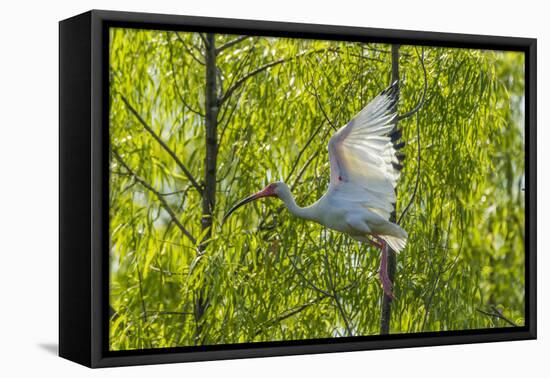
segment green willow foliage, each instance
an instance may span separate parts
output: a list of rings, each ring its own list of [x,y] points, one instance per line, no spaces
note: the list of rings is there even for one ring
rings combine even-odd
[[[271,181],[286,180],[301,206],[315,202],[328,188],[329,166],[326,145],[335,128],[344,124],[390,83],[392,63],[389,45],[294,39],[216,35],[216,97],[220,98],[216,120],[217,149],[215,199],[211,216],[204,214],[202,189],[205,173],[207,97],[206,34],[112,28],[110,47],[110,130],[111,149],[110,196],[110,302],[114,312],[110,325],[110,346],[112,350],[322,338],[352,335],[371,335],[380,333],[381,290],[377,278],[380,251],[318,225],[292,217],[277,199],[268,199],[240,209],[222,226],[222,215],[238,200],[258,190]],[[420,106],[418,112],[400,121],[407,157],[398,187],[397,218],[410,205],[400,222],[410,235],[406,249],[397,256],[397,271],[390,329],[392,333],[476,329],[524,324],[524,150],[523,131],[524,55],[520,53],[427,47],[399,46],[399,63],[401,87],[400,115]],[[198,301],[206,305],[198,312]]]

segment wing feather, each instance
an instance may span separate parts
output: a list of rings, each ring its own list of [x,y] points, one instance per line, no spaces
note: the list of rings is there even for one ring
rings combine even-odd
[[[340,199],[356,203],[359,206],[365,207],[388,219],[393,210],[396,199],[395,189],[400,173],[400,167],[396,149],[403,146],[397,144],[401,133],[395,129],[396,105],[398,98],[398,85],[397,81],[375,98],[366,106],[347,124],[338,130],[331,138],[329,142],[329,156],[331,168],[330,191]]]

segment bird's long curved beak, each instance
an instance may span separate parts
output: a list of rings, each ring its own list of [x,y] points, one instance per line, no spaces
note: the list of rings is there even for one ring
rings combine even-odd
[[[244,205],[257,199],[265,197],[274,196],[275,196],[272,189],[268,187],[267,187],[262,190],[248,197],[247,197],[240,201],[231,208],[225,215],[223,219],[222,224],[225,223],[226,219],[234,212],[239,208]]]

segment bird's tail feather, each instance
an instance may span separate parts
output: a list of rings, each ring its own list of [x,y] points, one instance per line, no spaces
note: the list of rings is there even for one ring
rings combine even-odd
[[[387,231],[392,231],[392,235],[376,234],[373,236],[383,239],[394,251],[398,253],[402,251],[405,247],[407,243],[408,235],[406,231],[396,224],[390,223],[393,227]],[[370,239],[368,236],[358,236],[356,235],[351,237],[361,242],[368,243],[372,243],[372,234]]]
[[[393,250],[398,253],[402,251],[405,248],[407,240],[407,237],[401,238],[399,237],[382,235],[381,238],[384,239]]]

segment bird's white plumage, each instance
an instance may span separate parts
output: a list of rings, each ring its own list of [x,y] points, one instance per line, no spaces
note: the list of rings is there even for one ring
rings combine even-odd
[[[398,162],[395,149],[389,135],[393,129],[396,116],[395,103],[397,99],[396,92],[391,90],[384,92],[375,98],[347,124],[338,130],[331,138],[328,145],[331,170],[330,186],[326,199],[341,206],[346,203],[361,212],[368,211],[365,216],[365,221],[375,234],[388,236],[385,240],[396,250],[400,251],[404,247],[407,235],[405,231],[389,221],[396,199],[395,189],[400,172],[395,166]]]

